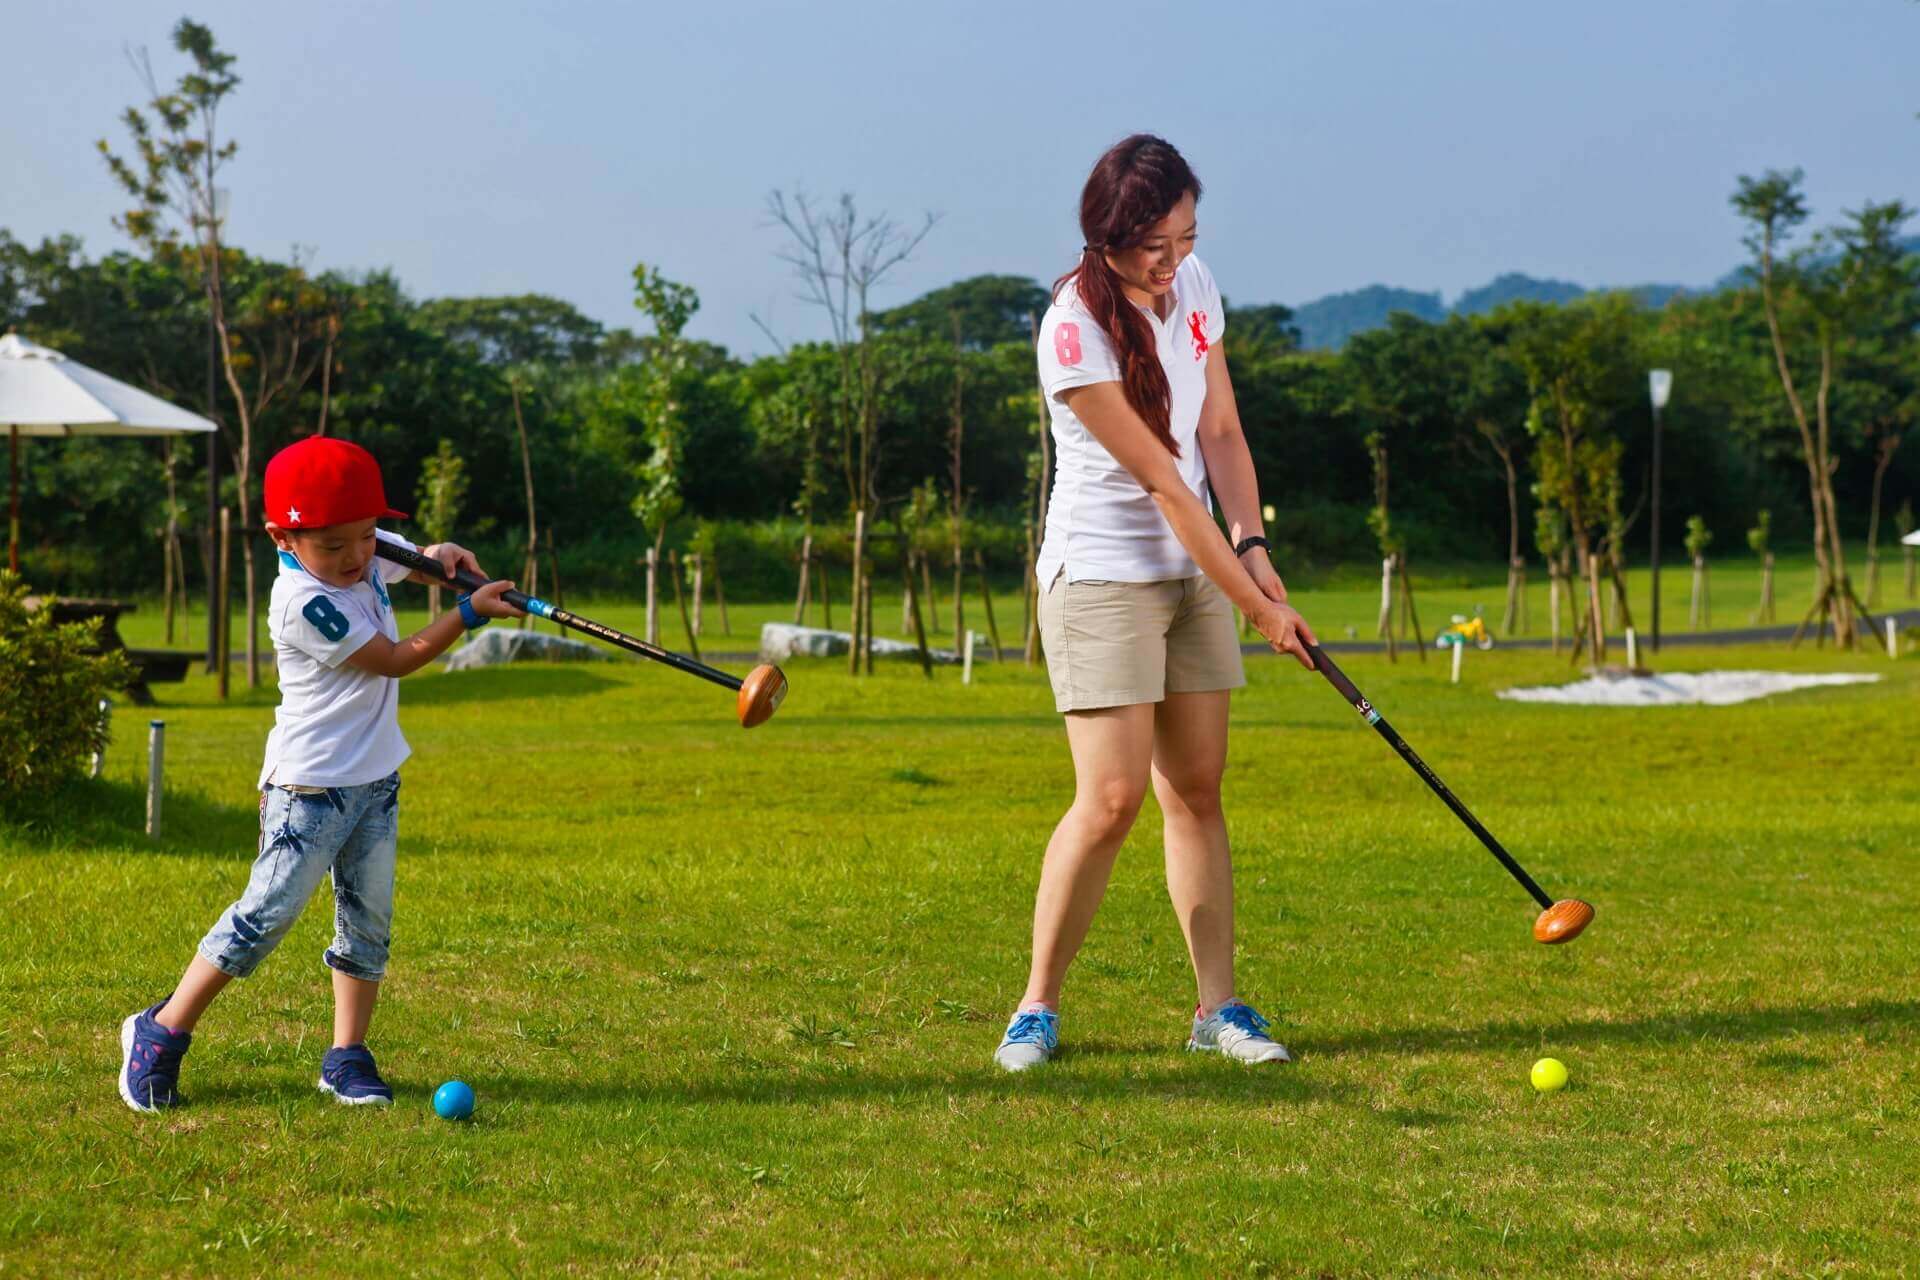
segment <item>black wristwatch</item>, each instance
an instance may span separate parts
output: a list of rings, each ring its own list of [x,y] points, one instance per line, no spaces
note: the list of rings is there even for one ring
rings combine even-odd
[[[1235,546],[1234,551],[1236,557],[1243,555],[1250,549],[1257,546],[1271,552],[1271,545],[1264,536],[1254,535],[1243,539]]]

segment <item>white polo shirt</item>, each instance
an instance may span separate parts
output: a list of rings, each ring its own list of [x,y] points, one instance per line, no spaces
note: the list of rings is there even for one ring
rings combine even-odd
[[[1044,538],[1035,571],[1043,591],[1063,567],[1069,580],[1156,581],[1193,577],[1200,572],[1146,491],[1086,428],[1063,400],[1063,392],[1086,385],[1123,380],[1111,338],[1084,308],[1070,283],[1044,315],[1037,354],[1041,382],[1048,400],[1055,453],[1055,469]],[[1206,392],[1207,354],[1224,334],[1224,305],[1211,273],[1198,257],[1189,255],[1175,273],[1169,317],[1163,322],[1152,310],[1142,309],[1155,333],[1171,393],[1170,431],[1181,452],[1174,465],[1191,491],[1211,510],[1204,460],[1197,442],[1197,427]]]
[[[291,553],[282,552],[269,604],[269,632],[275,650],[281,696],[258,785],[333,787],[358,786],[381,780],[396,770],[411,753],[397,722],[398,679],[363,672],[346,661],[376,634],[397,642],[397,627],[385,585],[408,576],[408,567],[375,557],[359,582],[348,588],[335,587],[311,576]],[[415,544],[385,531],[377,531],[378,538],[413,550]]]

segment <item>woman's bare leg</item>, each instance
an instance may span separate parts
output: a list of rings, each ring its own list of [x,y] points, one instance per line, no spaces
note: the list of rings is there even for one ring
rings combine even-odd
[[[1163,814],[1167,888],[1187,942],[1196,977],[1199,1004],[1208,1013],[1234,996],[1234,906],[1231,857],[1220,801],[1221,781],[1225,766],[1230,695],[1229,691],[1168,694],[1155,717],[1152,781]]]
[[[1118,851],[1132,825],[1145,792],[1154,744],[1154,704],[1137,705],[1066,714],[1065,721],[1076,774],[1076,794],[1072,805],[1055,828],[1046,851],[1035,903],[1032,968],[1022,1005],[1038,1002],[1057,1008],[1064,976],[1086,935],[1103,896]]]

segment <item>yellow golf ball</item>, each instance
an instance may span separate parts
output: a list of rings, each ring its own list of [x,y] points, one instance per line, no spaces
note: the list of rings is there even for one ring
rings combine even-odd
[[[1568,1081],[1568,1070],[1562,1062],[1553,1058],[1542,1058],[1532,1065],[1530,1076],[1532,1085],[1538,1091],[1544,1093],[1556,1091],[1564,1087]]]

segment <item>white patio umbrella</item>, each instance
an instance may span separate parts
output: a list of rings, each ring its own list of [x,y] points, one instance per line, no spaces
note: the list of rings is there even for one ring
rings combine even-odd
[[[1902,539],[1904,544],[1920,546],[1920,530],[1916,530],[1910,533]]]
[[[145,437],[214,431],[216,424],[65,357],[58,351],[29,342],[11,331],[0,337],[0,426],[10,433],[10,497],[9,564],[18,573],[19,516],[18,471],[19,436],[65,437],[88,435]]]

